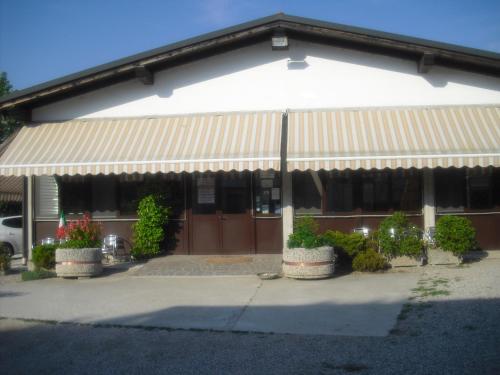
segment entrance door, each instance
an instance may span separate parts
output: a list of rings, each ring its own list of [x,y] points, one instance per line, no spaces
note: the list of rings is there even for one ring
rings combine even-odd
[[[193,175],[192,233],[193,237],[192,242],[193,246],[192,253],[197,254],[226,254],[253,253],[255,249],[254,242],[253,223],[251,215],[250,182],[249,172],[230,172],[228,173],[209,173],[197,174]]]

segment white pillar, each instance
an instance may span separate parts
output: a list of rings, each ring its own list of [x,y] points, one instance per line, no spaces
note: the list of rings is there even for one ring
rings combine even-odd
[[[435,193],[434,178],[434,174],[432,169],[425,168],[423,171],[423,204],[424,226],[425,231],[430,227],[434,227],[435,225],[436,210],[435,205]]]
[[[293,222],[294,216],[293,212],[292,189],[292,172],[283,171],[282,180],[282,210],[283,242],[283,250],[287,249],[287,243],[289,235],[293,232]]]
[[[34,186],[34,176],[29,176],[25,185],[25,194],[26,196],[24,202],[26,204],[26,208],[24,210],[24,215],[26,215],[24,222],[25,224],[24,230],[26,231],[25,238],[25,253],[28,257],[27,261],[28,269],[33,270],[34,268],[32,261],[33,230],[34,220],[33,222],[34,202],[33,200],[34,194],[33,190]]]

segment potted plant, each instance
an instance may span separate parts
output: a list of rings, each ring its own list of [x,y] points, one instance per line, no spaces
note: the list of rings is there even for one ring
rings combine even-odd
[[[428,251],[428,264],[458,264],[462,263],[464,255],[475,247],[476,243],[475,236],[476,232],[470,221],[466,218],[461,216],[444,215],[436,222],[435,239],[436,247],[429,246]]]
[[[283,272],[285,277],[300,279],[314,279],[327,278],[332,276],[334,271],[335,256],[333,247],[325,245],[324,237],[318,234],[318,225],[312,217],[302,217],[297,219],[294,224],[294,232],[289,236],[288,243],[288,247],[284,250],[283,259]]]
[[[1,243],[0,244],[0,275],[6,275],[9,271],[10,270],[11,258],[9,249]]]
[[[83,219],[75,221],[70,221],[66,227],[62,230],[58,230],[58,236],[61,241],[55,253],[56,271],[57,277],[71,277],[86,278],[98,275],[102,273],[102,257],[100,236],[101,234],[101,228],[100,224],[92,222],[88,213],[84,213]]]
[[[401,212],[396,212],[392,215],[384,219],[380,225],[378,233],[378,238],[380,251],[386,258],[392,267],[418,266],[423,264],[424,255],[424,248],[420,230],[410,223],[406,215]]]

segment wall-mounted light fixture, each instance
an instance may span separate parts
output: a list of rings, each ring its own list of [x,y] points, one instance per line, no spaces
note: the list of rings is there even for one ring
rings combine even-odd
[[[272,37],[272,50],[288,50],[289,45],[287,36],[286,35],[283,30],[276,30],[273,36]]]

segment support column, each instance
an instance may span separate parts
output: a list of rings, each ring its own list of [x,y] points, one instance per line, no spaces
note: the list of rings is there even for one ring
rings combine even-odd
[[[292,172],[283,171],[282,176],[282,209],[283,241],[283,250],[287,249],[287,243],[289,235],[293,232],[293,221],[294,217],[293,212],[292,187]]]
[[[32,270],[34,267],[32,261],[32,252],[34,233],[33,227],[34,221],[33,222],[34,203],[33,199],[34,195],[33,189],[34,185],[34,179],[33,175],[28,177],[24,177],[23,202],[23,240],[24,245],[23,254],[23,262],[28,265],[28,269]]]
[[[424,226],[425,231],[430,227],[434,227],[436,219],[435,196],[434,174],[432,169],[425,168],[423,171],[423,204]]]

